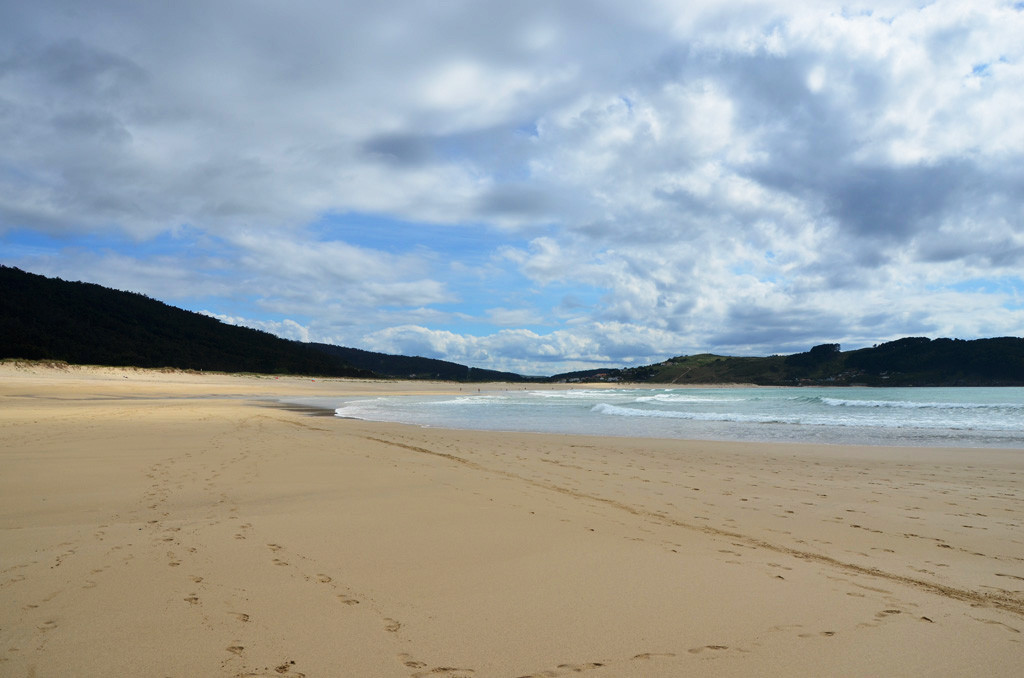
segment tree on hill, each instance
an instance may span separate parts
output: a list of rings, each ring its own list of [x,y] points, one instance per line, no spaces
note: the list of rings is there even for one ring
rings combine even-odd
[[[381,375],[400,378],[445,380],[472,382],[491,382],[498,381],[521,382],[529,379],[519,374],[476,368],[438,359],[395,355],[373,352],[360,349],[316,343],[310,345],[331,355],[336,356],[357,367],[373,371]]]
[[[71,363],[280,374],[286,373],[331,376],[368,376],[372,373],[354,368],[342,360],[300,343],[280,338],[258,330],[225,324],[214,318],[176,308],[137,293],[118,291],[89,283],[63,281],[25,272],[13,267],[0,266],[0,357],[61,360]]]

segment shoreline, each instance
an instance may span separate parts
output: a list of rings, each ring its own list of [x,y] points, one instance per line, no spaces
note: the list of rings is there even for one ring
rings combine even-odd
[[[1013,449],[901,448],[720,442],[450,430],[319,416],[259,400],[267,395],[364,395],[437,389],[440,385],[133,372],[104,367],[63,372],[0,367],[0,616],[0,675],[420,676],[555,676],[586,672],[598,676],[759,675],[1016,675],[1024,661],[1024,455]]]
[[[422,404],[436,401],[414,397],[410,409],[393,403],[378,407],[374,402],[388,396],[382,393],[328,397],[285,396],[271,399],[284,405],[311,408],[325,414],[334,411],[338,416],[357,420],[387,422],[431,429],[490,431],[496,433],[520,432],[553,435],[592,435],[617,439],[625,438],[731,442],[758,444],[813,445],[924,449],[941,448],[964,450],[1000,450],[1024,452],[1024,440],[1018,435],[1004,433],[1001,423],[991,430],[949,424],[949,429],[913,425],[883,426],[852,423],[799,423],[805,413],[794,412],[789,416],[796,421],[767,421],[744,425],[743,414],[735,414],[736,419],[693,417],[694,421],[680,424],[668,414],[663,417],[633,417],[616,418],[594,417],[567,409],[564,416],[551,417],[540,408],[549,408],[544,398],[535,399],[536,392],[526,393],[524,400],[516,391],[487,390],[474,393],[461,392],[440,396],[443,400],[453,395],[476,402],[494,396],[511,398],[519,416],[512,418],[497,414],[488,418],[470,418],[458,407],[426,412]],[[617,388],[614,395],[619,398],[637,397],[638,389]],[[841,397],[832,392],[817,397]]]

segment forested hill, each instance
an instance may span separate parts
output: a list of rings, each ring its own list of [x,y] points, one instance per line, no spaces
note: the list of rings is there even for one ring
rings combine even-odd
[[[806,352],[785,356],[753,357],[734,357],[705,354],[677,357],[657,364],[633,368],[566,373],[550,378],[561,381],[620,381],[683,384],[746,383],[761,385],[850,385],[897,386],[1024,386],[1024,338],[1012,337],[966,340],[939,338],[909,337],[867,348],[843,352],[838,344],[819,345]]]
[[[59,360],[69,363],[145,367],[166,367],[212,371],[356,377],[383,377],[469,381],[524,381],[519,374],[480,369],[436,359],[384,354],[326,344],[289,341],[261,331],[225,324],[208,316],[180,309],[136,293],[112,290],[95,284],[53,279],[0,265],[0,358]]]
[[[380,353],[326,344],[313,343],[309,344],[331,355],[336,356],[357,367],[372,371],[382,376],[406,379],[425,379],[476,382],[520,382],[527,379],[519,374],[470,367],[452,362],[429,358],[404,356]]]
[[[118,291],[89,283],[63,281],[0,266],[0,358],[47,359],[79,364],[173,368],[216,371],[353,377],[374,375],[304,343],[283,339],[262,331],[225,324],[212,317],[179,309],[136,293]]]
[[[465,381],[535,381],[513,373],[479,369],[435,359],[390,355],[337,346],[290,341],[257,330],[225,324],[213,318],[173,307],[137,293],[117,291],[94,284],[53,279],[0,265],[0,358],[59,360],[79,364],[173,368],[216,371],[333,376],[377,376]],[[763,357],[734,357],[709,354],[676,357],[657,364],[634,368],[593,370],[556,375],[548,381],[613,381],[676,384],[743,383],[770,385],[977,386],[1024,385],[1024,338],[1014,337],[969,340],[910,337],[867,348],[843,352],[838,344],[821,344],[804,353]]]

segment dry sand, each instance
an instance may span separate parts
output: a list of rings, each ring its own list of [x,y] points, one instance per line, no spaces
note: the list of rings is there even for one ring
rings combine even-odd
[[[564,676],[1020,676],[1024,670],[1024,455],[1021,451],[872,448],[695,442],[449,431],[319,417],[258,403],[258,396],[458,390],[452,385],[260,378],[93,368],[50,369],[0,364],[0,676]]]

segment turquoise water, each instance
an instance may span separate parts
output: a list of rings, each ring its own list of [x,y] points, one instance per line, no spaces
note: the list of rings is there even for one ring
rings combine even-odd
[[[334,408],[338,416],[448,428],[691,439],[811,442],[845,444],[1024,448],[1024,388],[830,388],[622,389],[539,390],[487,392],[456,396],[397,396],[321,401],[317,404]]]

